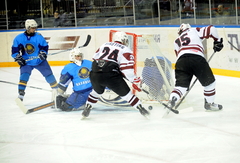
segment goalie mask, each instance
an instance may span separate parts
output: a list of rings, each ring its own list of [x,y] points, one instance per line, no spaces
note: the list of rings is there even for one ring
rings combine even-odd
[[[75,48],[71,50],[69,55],[70,61],[78,65],[78,66],[82,66],[81,65],[83,58],[83,53],[80,53],[82,52],[78,49],[80,48]]]
[[[124,45],[128,46],[129,41],[128,43],[128,37],[126,33],[124,32],[116,32],[114,36],[114,40],[115,42],[119,42],[123,44]]]
[[[191,28],[192,27],[188,24],[182,23],[178,30],[178,34],[180,35],[185,31]]]
[[[38,24],[37,23],[34,19],[27,19],[25,22],[25,26],[26,30],[29,30],[31,28],[37,28]]]

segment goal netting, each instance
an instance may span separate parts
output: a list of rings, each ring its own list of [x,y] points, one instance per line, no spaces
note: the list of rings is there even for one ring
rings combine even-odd
[[[144,102],[148,102],[161,101],[168,100],[170,94],[173,88],[173,79],[172,74],[173,70],[172,68],[172,64],[168,58],[163,54],[162,54],[160,49],[157,43],[158,39],[156,35],[148,34],[138,34],[126,32],[128,36],[129,42],[129,48],[132,49],[135,59],[136,64],[134,68],[137,75],[141,77],[143,82],[142,87],[145,91],[139,92],[133,90],[136,95]],[[116,99],[120,100],[115,93],[110,90],[106,90],[103,96],[102,95],[103,100],[111,101],[110,104],[116,102],[112,99]],[[112,41],[117,30],[110,30],[109,37],[109,41]],[[123,101],[120,105],[124,105]],[[129,105],[125,103],[126,106]]]

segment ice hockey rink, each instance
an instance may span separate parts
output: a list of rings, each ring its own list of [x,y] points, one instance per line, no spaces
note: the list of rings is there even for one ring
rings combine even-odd
[[[19,68],[15,67],[13,68],[0,68],[0,80],[13,83],[0,82],[0,100],[1,104],[0,111],[0,162],[3,163],[111,163],[236,163],[240,162],[240,78],[221,76],[216,75],[217,84],[216,89],[217,94],[215,102],[223,105],[223,110],[218,112],[206,112],[203,106],[203,90],[200,84],[197,82],[182,104],[178,109],[183,112],[177,115],[171,112],[167,117],[161,118],[165,111],[161,105],[154,104],[144,104],[144,106],[152,105],[153,109],[151,113],[150,119],[146,119],[136,110],[130,107],[116,107],[96,104],[89,117],[85,120],[81,120],[81,115],[82,111],[68,112],[63,112],[57,111],[51,108],[47,108],[28,114],[24,114],[15,103],[15,99],[17,96],[17,86],[19,75]],[[34,70],[27,86],[41,87],[42,89],[27,88],[24,103],[29,108],[50,102],[51,96],[50,87],[38,71]],[[52,68],[58,81],[62,67],[54,66]],[[70,88],[67,92],[71,92]]]

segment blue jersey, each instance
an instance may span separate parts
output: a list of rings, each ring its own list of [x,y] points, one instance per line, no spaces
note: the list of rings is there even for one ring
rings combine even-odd
[[[70,82],[72,81],[73,86],[73,90],[76,92],[85,92],[83,91],[88,90],[93,87],[90,81],[89,75],[91,70],[92,62],[88,60],[82,60],[82,62],[81,66],[78,66],[78,65],[74,63],[70,63],[65,66],[64,67],[61,73],[60,81],[59,84],[67,88]]]
[[[33,36],[28,36],[25,32],[16,36],[14,40],[13,39],[12,52],[12,57],[15,58],[18,54],[22,54],[23,59],[26,61],[26,65],[34,66],[38,65],[43,61],[37,57],[41,50],[47,54],[48,50],[48,44],[44,38],[40,33],[36,32]]]

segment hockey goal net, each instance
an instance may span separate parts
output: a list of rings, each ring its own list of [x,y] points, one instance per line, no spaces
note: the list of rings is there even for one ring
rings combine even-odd
[[[150,34],[138,34],[126,32],[128,36],[129,43],[129,47],[133,52],[136,64],[134,68],[137,76],[141,77],[143,82],[142,87],[145,91],[140,92],[134,91],[134,94],[138,96],[143,102],[155,102],[159,101],[168,100],[170,94],[173,88],[172,65],[169,59],[161,53],[160,49],[156,42],[157,42],[159,36],[154,35]],[[114,41],[114,35],[118,30],[110,30],[109,37],[109,41]],[[105,92],[105,97],[109,98],[112,102],[111,97],[117,97],[112,94],[115,94],[109,90]]]

